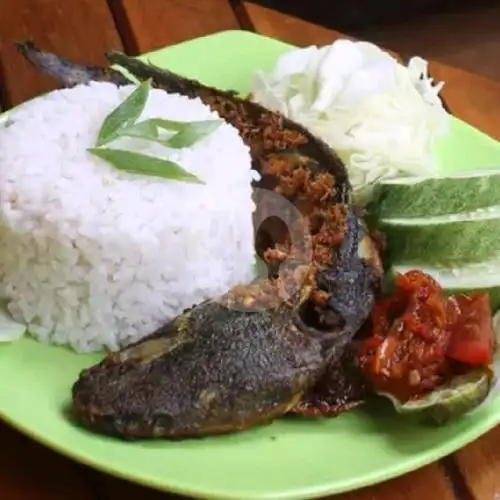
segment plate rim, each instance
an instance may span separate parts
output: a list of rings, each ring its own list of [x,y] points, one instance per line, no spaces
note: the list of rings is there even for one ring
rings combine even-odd
[[[62,456],[100,472],[122,480],[165,493],[176,494],[202,500],[304,500],[321,499],[328,496],[357,491],[363,488],[377,485],[415,471],[436,462],[473,442],[500,424],[500,395],[498,392],[488,404],[496,405],[496,409],[475,423],[473,429],[457,434],[444,445],[417,453],[382,472],[377,468],[370,473],[328,482],[324,481],[318,485],[301,487],[292,486],[288,489],[283,488],[279,491],[265,492],[264,490],[252,491],[250,495],[245,496],[234,488],[206,487],[198,487],[195,482],[175,481],[163,481],[155,474],[143,473],[131,475],[127,467],[109,465],[109,459],[96,457],[94,452],[80,451],[78,449],[63,445],[49,435],[21,422],[11,417],[0,408],[0,418],[3,422],[27,437]],[[36,339],[28,338],[20,341],[37,343]]]
[[[344,493],[388,481],[426,466],[460,449],[488,432],[500,423],[500,405],[495,412],[488,414],[474,426],[473,430],[455,436],[433,452],[418,453],[392,467],[389,472],[381,473],[378,469],[371,473],[327,483],[323,482],[317,486],[293,487],[289,490],[282,489],[280,492],[260,493],[253,492],[251,497],[244,497],[233,490],[220,491],[213,487],[209,490],[206,488],[174,482],[170,479],[167,484],[154,475],[143,474],[131,476],[129,472],[123,472],[123,468],[110,465],[108,460],[92,457],[91,453],[79,451],[62,445],[48,435],[18,421],[7,414],[0,408],[0,419],[16,430],[53,451],[74,461],[123,480],[164,492],[189,496],[193,498],[227,500],[241,500],[245,499],[260,500],[292,500],[320,498],[329,495]],[[262,39],[293,48],[293,45],[268,36],[244,30],[232,30],[218,32],[189,40],[142,54],[146,57],[164,53],[175,48],[198,44],[204,40],[217,38]],[[459,121],[469,129],[471,133],[477,133],[491,140],[500,146],[500,142],[453,115],[453,119]],[[0,122],[8,118],[9,109],[0,114]]]

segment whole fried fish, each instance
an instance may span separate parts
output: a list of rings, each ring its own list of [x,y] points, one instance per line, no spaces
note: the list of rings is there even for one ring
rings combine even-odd
[[[101,363],[84,371],[73,387],[73,409],[78,420],[91,429],[124,437],[172,437],[199,436],[239,430],[274,418],[292,410],[299,413],[312,412],[332,414],[318,394],[323,394],[333,406],[338,399],[331,390],[337,386],[340,361],[353,338],[370,313],[383,273],[377,248],[356,211],[349,203],[351,189],[344,165],[330,148],[303,127],[232,92],[218,90],[112,51],[108,56],[109,63],[119,65],[140,80],[151,78],[154,87],[200,99],[236,128],[251,150],[254,167],[263,177],[255,186],[278,194],[296,207],[305,221],[306,232],[299,223],[296,236],[294,221],[285,230],[276,223],[264,223],[257,234],[256,251],[269,264],[269,279],[231,290],[225,297],[198,305],[177,318],[146,339],[109,356]],[[86,72],[85,67],[43,52],[30,43],[16,45],[34,65],[67,86],[99,80],[122,85],[129,83],[122,75],[110,69],[91,68]],[[273,212],[272,201],[256,196],[256,217],[260,222]],[[347,386],[351,372],[343,370]],[[303,257],[306,249],[310,249],[310,259]],[[347,409],[349,405],[339,405],[338,410]]]
[[[270,420],[287,412],[315,382],[325,365],[321,344],[315,337],[302,334],[294,308],[256,312],[233,309],[227,304],[212,300],[187,311],[148,338],[119,352],[108,355],[102,363],[83,372],[73,388],[73,411],[78,420],[93,430],[128,437],[178,437],[207,435],[239,430]]]
[[[300,286],[294,295],[283,296],[283,279],[267,280],[235,288],[219,300],[207,301],[187,311],[150,336],[118,352],[109,354],[101,363],[83,371],[73,387],[73,411],[78,421],[94,431],[125,437],[190,437],[238,431],[271,420],[286,413],[294,407],[325,373],[329,366],[334,366],[370,311],[373,300],[373,270],[369,262],[360,257],[359,247],[367,236],[358,218],[351,213],[347,216],[352,227],[338,250],[335,270],[336,284],[330,288],[330,302],[337,319],[337,328],[325,331],[311,327],[303,313],[303,306],[310,297],[314,284],[307,266],[294,268],[292,275]]]

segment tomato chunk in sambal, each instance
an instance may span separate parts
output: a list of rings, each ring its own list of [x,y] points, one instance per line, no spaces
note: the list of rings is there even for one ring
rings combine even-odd
[[[396,276],[395,290],[391,296],[382,300],[375,305],[368,324],[369,336],[362,342],[358,357],[360,367],[376,392],[383,392],[391,394],[403,402],[416,398],[447,382],[453,376],[479,366],[487,366],[492,362],[493,348],[493,331],[489,297],[486,293],[462,294],[447,297],[439,284],[431,276],[417,270]]]

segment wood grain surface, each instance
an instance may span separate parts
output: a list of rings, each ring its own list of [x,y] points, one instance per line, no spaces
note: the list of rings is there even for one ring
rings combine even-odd
[[[0,500],[95,500],[92,482],[85,468],[47,449],[1,423],[0,426]]]
[[[393,480],[382,483],[375,486],[349,493],[326,497],[325,500],[451,500],[456,500],[454,494],[446,477],[438,465],[431,465]],[[107,500],[139,499],[144,500],[182,500],[183,497],[154,492],[129,483],[111,478],[104,478],[107,495]]]
[[[20,57],[13,45],[13,41],[23,39],[31,39],[47,50],[90,64],[105,64],[104,52],[112,48],[122,49],[122,45],[106,0],[0,0],[0,75],[4,105],[14,105],[43,92],[56,88],[56,84],[52,79],[42,76]]]
[[[240,25],[228,1],[210,0],[111,0],[110,5],[121,28],[124,38],[124,43],[129,52],[135,54],[149,51],[198,37],[224,30],[239,29]]]
[[[329,497],[332,500],[455,500],[455,495],[445,475],[437,464],[434,464],[413,472],[390,481],[357,491],[341,495]]]
[[[243,28],[299,45],[328,44],[342,35],[338,32],[246,2],[213,0],[0,0],[0,93],[4,106],[12,106],[55,87],[55,82],[42,76],[18,55],[12,45],[12,40],[30,38],[48,50],[53,50],[67,57],[93,64],[103,64],[105,49],[122,48],[133,55],[223,30]],[[174,500],[182,497],[157,492],[104,475],[70,461],[39,445],[0,423],[0,500]],[[370,488],[334,497],[339,500],[498,500],[500,496],[500,427],[441,463],[436,463],[404,476]],[[437,79],[446,81],[445,96],[452,110],[456,115],[496,138],[500,138],[500,84],[468,72],[432,62],[432,73]]]
[[[500,426],[492,431],[458,452],[453,456],[463,477],[466,486],[474,500],[500,500]]]

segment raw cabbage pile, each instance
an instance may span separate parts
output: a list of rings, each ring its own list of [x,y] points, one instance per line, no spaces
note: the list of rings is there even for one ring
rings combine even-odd
[[[365,42],[355,42],[341,39],[329,46],[294,49],[280,57],[271,73],[257,72],[251,87],[252,99],[300,123],[327,142],[339,155],[348,167],[356,201],[363,203],[368,201],[372,186],[381,178],[412,175],[433,175],[439,167],[433,155],[433,147],[436,140],[448,132],[450,119],[438,96],[444,83],[434,84],[428,74],[426,61],[418,57],[411,58],[407,67],[373,44]]]

